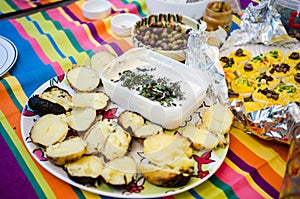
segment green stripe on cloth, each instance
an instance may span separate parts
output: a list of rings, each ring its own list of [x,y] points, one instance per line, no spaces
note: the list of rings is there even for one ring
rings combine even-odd
[[[86,198],[82,192],[81,189],[77,188],[78,187],[71,186],[72,190],[75,192],[78,197],[78,199],[85,199]]]
[[[51,21],[54,25],[57,31],[58,30],[62,30],[66,35],[71,42],[74,47],[78,52],[82,52],[85,51],[78,42],[78,41],[75,37],[70,30],[66,29],[63,28],[60,23],[51,19],[50,16],[45,12],[40,13],[42,14],[45,19]]]
[[[2,112],[0,112],[0,130],[1,134],[9,147],[10,148],[23,171],[31,183],[31,184],[39,198],[55,198],[55,196],[53,192],[39,171],[39,170],[35,165],[28,153],[25,153],[21,154],[20,151],[26,151],[25,147],[24,146],[17,136],[15,132],[11,127],[9,123]]]
[[[229,186],[223,182],[218,178],[214,175],[212,175],[209,179],[209,181],[217,187],[221,189],[225,194],[228,198],[234,199],[238,199],[238,198],[230,186]]]
[[[11,99],[17,108],[20,112],[23,110],[23,107],[19,102],[17,98],[12,90],[12,89],[8,83],[5,79],[2,79],[1,82],[4,86],[8,93]]]
[[[3,14],[5,14],[13,12],[19,10],[19,8],[15,5],[16,4],[10,1],[1,0],[0,3],[0,15]]]
[[[141,4],[142,2],[141,1],[129,0],[123,0],[121,1],[125,4],[135,4],[137,8],[138,12],[141,17],[146,17],[148,14],[148,12],[145,5],[142,5]],[[144,12],[143,9],[143,8],[145,8]],[[143,1],[144,3],[145,4],[145,1]]]

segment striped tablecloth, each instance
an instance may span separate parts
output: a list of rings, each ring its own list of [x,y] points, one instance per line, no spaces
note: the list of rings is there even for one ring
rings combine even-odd
[[[122,38],[117,36],[111,31],[110,24],[111,16],[103,20],[91,21],[84,18],[80,7],[84,1],[79,1],[66,7],[61,7],[15,19],[0,21],[0,34],[9,39],[15,44],[19,52],[17,61],[13,68],[0,79],[0,174],[1,178],[0,195],[1,199],[12,198],[33,198],[109,198],[103,196],[95,195],[72,186],[60,180],[45,170],[33,159],[23,143],[20,128],[20,119],[22,110],[29,97],[38,87],[49,79],[64,72],[71,68],[72,64],[81,64],[91,55],[92,50],[102,45],[114,49],[116,53],[120,55],[132,47],[130,37]],[[214,175],[202,184],[188,191],[177,195],[165,197],[165,199],[178,198],[265,198],[278,198],[281,184],[284,175],[288,146],[269,141],[264,141],[233,128],[230,132],[230,143],[229,150],[224,162]],[[121,12],[129,12],[137,14],[143,17],[148,14],[144,0],[110,0],[113,5],[112,16]],[[235,27],[239,19],[234,17]]]
[[[62,1],[64,0],[1,0],[0,3],[0,15],[4,14],[13,13],[13,12],[26,10],[49,4]]]

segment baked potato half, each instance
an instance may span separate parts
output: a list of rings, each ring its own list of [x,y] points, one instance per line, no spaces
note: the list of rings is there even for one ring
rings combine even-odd
[[[66,76],[68,81],[70,85],[75,91],[82,92],[89,92],[93,91],[97,88],[100,83],[100,78],[98,74],[92,68],[88,67],[81,67],[77,66],[68,71]]]
[[[186,185],[187,183],[190,179],[193,173],[177,171],[169,167],[160,167],[152,164],[146,163],[138,163],[138,168],[143,177],[151,183],[157,185],[157,186],[168,187],[178,187]]]
[[[104,155],[108,160],[110,160],[122,157],[126,154],[130,146],[131,140],[131,135],[127,132],[116,122],[112,120],[105,119],[104,121],[99,121],[90,128],[86,133],[83,138],[87,145],[87,154],[95,154],[100,153]]]
[[[49,161],[54,164],[60,166],[64,165],[68,163],[73,162],[81,158],[85,153],[85,145],[83,140],[79,137],[72,137],[68,139],[53,145],[47,147],[45,153]]]
[[[90,156],[84,156],[82,157],[78,160],[77,161],[65,164],[64,167],[70,178],[71,179],[81,184],[89,186],[96,186],[100,185],[101,181],[101,173],[104,168],[104,163],[100,157],[92,155]]]
[[[44,146],[49,146],[57,143],[63,141],[66,137],[68,133],[69,128],[68,125],[68,121],[65,115],[65,114],[56,115],[52,114],[46,114],[41,117],[35,122],[30,131],[30,137],[33,143]]]
[[[108,184],[116,186],[120,186],[127,185],[136,179],[138,171],[137,166],[135,161],[132,157],[126,156],[119,158],[110,161],[105,164],[105,168],[102,170],[101,174],[104,181]]]

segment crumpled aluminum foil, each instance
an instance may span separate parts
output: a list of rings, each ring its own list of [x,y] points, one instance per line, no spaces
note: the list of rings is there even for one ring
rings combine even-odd
[[[206,44],[206,36],[204,32],[205,28],[204,30],[196,32],[197,31],[191,32],[189,37],[188,42],[186,54],[186,64],[190,67],[197,69],[200,72],[205,74],[206,80],[208,84],[207,97],[213,102],[219,102],[224,104],[228,103],[228,90],[226,84],[225,75],[221,65],[218,59],[219,57],[219,49],[216,47],[210,46]]]
[[[291,143],[293,130],[300,126],[300,108],[296,103],[292,102],[285,106],[277,105],[271,106],[267,108],[258,110],[253,112],[247,113],[246,112],[242,101],[238,100],[234,100],[234,101],[230,103],[230,107],[235,116],[236,122],[235,120],[234,126],[242,130],[266,140],[274,140],[282,143],[289,144]]]
[[[273,9],[274,0],[270,0],[266,1],[262,0],[257,6],[253,6],[251,2],[242,17],[242,20],[240,25],[240,29],[234,30],[229,37],[222,47],[222,51],[233,46],[236,46],[248,44],[259,44],[279,46],[291,46],[298,45],[299,43],[296,39],[289,36],[282,23],[280,19],[280,15],[274,7]]]

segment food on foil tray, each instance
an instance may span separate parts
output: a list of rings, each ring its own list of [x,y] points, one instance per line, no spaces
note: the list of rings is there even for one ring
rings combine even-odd
[[[300,96],[299,85],[300,79],[299,81],[300,73],[299,75],[300,57],[298,51],[294,51],[284,54],[282,50],[276,49],[270,50],[250,57],[246,57],[246,54],[251,55],[251,53],[245,49],[239,48],[231,53],[227,56],[220,57],[220,61],[223,67],[230,92],[229,93],[230,100],[237,99],[248,101],[263,102],[266,106],[271,105],[285,105],[290,102],[300,102]],[[236,61],[238,58],[236,55],[237,51],[245,55],[242,60]],[[231,70],[227,69],[229,65],[231,65]],[[223,61],[227,61],[227,64]]]

